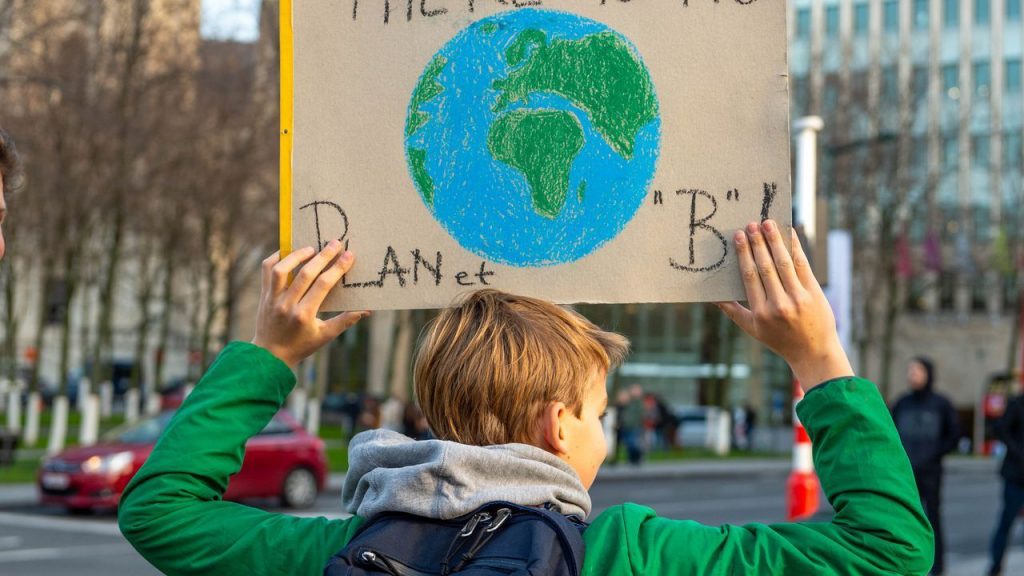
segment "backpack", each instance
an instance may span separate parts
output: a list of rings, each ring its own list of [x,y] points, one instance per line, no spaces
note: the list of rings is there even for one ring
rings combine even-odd
[[[383,513],[367,523],[345,547],[331,558],[324,570],[324,576],[364,576],[385,574],[395,576],[447,576],[452,573],[461,576],[580,576],[584,556],[583,531],[587,525],[575,516],[564,516],[547,506],[538,509],[504,502],[491,502],[466,515],[450,520],[438,520],[402,513]]]

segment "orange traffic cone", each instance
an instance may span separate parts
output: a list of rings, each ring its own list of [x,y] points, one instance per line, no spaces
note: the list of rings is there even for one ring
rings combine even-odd
[[[793,417],[795,438],[793,457],[793,470],[787,482],[788,517],[789,521],[810,517],[818,511],[820,502],[819,497],[820,485],[819,480],[814,470],[811,441],[804,427],[796,415],[795,406],[803,398],[804,394],[798,382],[794,379],[794,413]]]

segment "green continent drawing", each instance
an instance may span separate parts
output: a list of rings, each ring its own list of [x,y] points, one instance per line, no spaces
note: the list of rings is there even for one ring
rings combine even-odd
[[[531,93],[548,92],[562,96],[587,113],[596,130],[618,154],[627,159],[633,156],[637,133],[658,116],[658,104],[649,74],[626,42],[615,33],[606,32],[590,35],[578,40],[557,39],[549,43],[544,31],[531,29],[522,31],[506,49],[506,59],[510,65],[519,67],[510,72],[507,78],[494,80],[493,87],[501,93],[494,107],[495,112],[506,110],[511,103],[527,101]]]
[[[534,210],[539,214],[548,218],[555,218],[561,211],[566,201],[569,185],[570,168],[584,145],[584,131],[576,116],[568,112],[556,110],[517,110],[498,117],[492,125],[488,134],[488,147],[494,158],[515,168],[523,173],[531,190]]]
[[[447,59],[440,55],[436,55],[422,75],[413,93],[409,114],[407,118],[405,134],[407,138],[411,137],[430,120],[430,115],[420,110],[421,105],[435,98],[443,93],[444,87],[438,82],[438,78],[447,63]],[[434,184],[425,167],[427,158],[426,149],[409,147],[408,152],[409,164],[418,188],[427,204],[432,206],[434,191]]]

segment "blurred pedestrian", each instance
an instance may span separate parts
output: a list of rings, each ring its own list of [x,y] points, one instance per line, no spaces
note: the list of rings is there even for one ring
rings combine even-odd
[[[918,356],[910,361],[907,370],[907,379],[910,392],[901,397],[893,407],[893,419],[912,466],[924,510],[933,528],[935,536],[935,554],[931,575],[941,575],[944,569],[944,544],[940,510],[942,469],[942,458],[956,448],[959,438],[959,429],[956,412],[949,400],[934,391],[934,364],[928,357]]]
[[[627,451],[627,457],[630,464],[639,465],[642,461],[645,450],[644,429],[645,411],[643,390],[639,384],[633,384],[629,390],[629,400],[622,411],[622,439]]]
[[[2,227],[7,211],[5,199],[5,193],[10,194],[18,187],[21,175],[19,157],[13,139],[6,131],[0,128],[0,261],[5,253],[5,244]]]
[[[1012,527],[1016,518],[1024,506],[1024,396],[1017,396],[1008,404],[1002,417],[996,424],[995,429],[997,436],[1006,447],[1006,451],[1001,469],[1003,480],[1003,506],[992,537],[990,549],[991,559],[989,575],[994,576],[1002,574],[1003,561]]]
[[[627,389],[620,389],[615,397],[614,408],[615,414],[614,425],[615,440],[611,457],[610,464],[614,465],[618,464],[620,449],[624,445],[623,420],[625,411],[631,399],[630,391]]]
[[[757,419],[757,412],[753,406],[748,402],[744,407],[744,425],[745,449],[751,452],[754,448],[754,436]]]

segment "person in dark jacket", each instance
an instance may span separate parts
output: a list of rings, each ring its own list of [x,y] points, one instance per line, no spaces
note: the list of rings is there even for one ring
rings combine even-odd
[[[1004,480],[1003,501],[1003,508],[991,540],[991,563],[989,571],[990,576],[1002,575],[1002,566],[1010,532],[1014,522],[1024,505],[1024,396],[1017,396],[1008,405],[1002,417],[996,424],[996,434],[1006,447],[1006,452],[1001,469],[1001,474]]]
[[[942,574],[944,567],[944,544],[940,510],[942,467],[942,458],[955,449],[959,439],[959,429],[955,410],[948,399],[934,391],[934,363],[928,358],[920,356],[911,360],[908,366],[907,378],[910,392],[899,399],[893,407],[893,419],[912,466],[923,507],[935,533],[935,556],[931,574]]]

